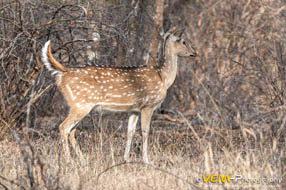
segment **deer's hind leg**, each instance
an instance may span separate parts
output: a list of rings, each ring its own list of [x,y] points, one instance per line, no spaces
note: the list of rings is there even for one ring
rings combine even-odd
[[[76,128],[73,128],[70,133],[69,138],[69,142],[71,143],[72,147],[78,157],[79,156],[81,158],[83,158],[83,155],[77,142],[76,141],[75,136]]]
[[[67,117],[60,125],[59,127],[65,155],[68,158],[70,158],[70,155],[69,142],[71,143],[72,147],[76,153],[77,155],[78,153],[80,157],[82,155],[80,150],[76,142],[75,135],[75,133],[76,129],[74,128],[81,119],[89,113],[92,108],[86,109],[76,109],[72,107],[71,108]]]

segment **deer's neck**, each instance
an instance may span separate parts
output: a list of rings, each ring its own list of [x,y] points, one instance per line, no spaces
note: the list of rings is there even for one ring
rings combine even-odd
[[[167,88],[169,88],[173,83],[176,77],[177,71],[177,56],[174,52],[174,49],[166,44],[165,51],[165,61],[162,67],[159,72],[160,72],[160,76],[161,76],[164,83]]]

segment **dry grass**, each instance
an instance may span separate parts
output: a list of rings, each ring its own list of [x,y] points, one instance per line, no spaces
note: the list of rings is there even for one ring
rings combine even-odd
[[[170,26],[177,25],[185,27],[187,36],[196,47],[199,56],[189,64],[180,64],[180,71],[175,83],[169,92],[161,110],[165,112],[165,117],[154,114],[149,144],[151,165],[141,164],[141,135],[137,134],[131,151],[132,157],[131,163],[123,163],[126,130],[120,122],[122,115],[112,118],[116,121],[112,124],[104,121],[102,125],[103,130],[81,130],[77,137],[86,159],[80,161],[75,155],[71,161],[63,158],[61,144],[58,137],[58,129],[54,130],[38,123],[41,118],[51,116],[60,118],[47,121],[47,126],[57,126],[67,112],[65,104],[39,60],[41,47],[47,39],[53,40],[55,47],[55,56],[68,67],[99,64],[134,65],[139,63],[148,45],[150,28],[154,28],[148,16],[153,11],[145,8],[153,7],[154,2],[150,0],[142,1],[142,10],[138,11],[138,15],[128,16],[133,9],[129,0],[119,1],[79,1],[75,0],[59,1],[31,1],[16,0],[0,3],[0,82],[0,189],[156,189],[286,189],[286,118],[285,99],[286,81],[285,0],[244,0],[240,1],[224,0],[169,1],[167,19],[171,20]],[[197,182],[197,178],[213,174],[241,175],[245,178],[284,178],[284,188],[279,184],[261,184],[234,182],[219,184]],[[92,48],[98,50],[99,57],[91,62],[84,59],[89,46],[90,34],[98,31],[102,37],[100,44]],[[29,128],[29,136],[14,131]],[[140,37],[147,42],[137,43]],[[172,124],[165,122],[168,118]]]
[[[197,179],[210,174],[224,174],[231,176],[241,175],[245,178],[282,178],[279,159],[282,158],[283,151],[277,151],[269,141],[267,145],[261,145],[262,139],[251,142],[251,135],[246,141],[240,132],[236,131],[230,135],[218,129],[216,133],[224,136],[225,143],[220,137],[215,135],[212,139],[207,139],[208,130],[196,126],[192,134],[189,128],[181,130],[152,130],[149,147],[151,164],[146,166],[141,162],[140,147],[137,143],[141,141],[141,136],[137,135],[131,154],[132,159],[130,163],[123,163],[123,154],[125,142],[125,133],[105,129],[101,132],[82,130],[77,136],[85,156],[85,160],[81,160],[74,155],[72,160],[63,159],[61,144],[59,140],[48,136],[35,138],[29,140],[21,139],[20,135],[15,133],[14,137],[0,142],[0,189],[280,189],[281,184],[249,183],[234,182],[219,184],[197,182]],[[241,144],[236,146],[230,144]]]

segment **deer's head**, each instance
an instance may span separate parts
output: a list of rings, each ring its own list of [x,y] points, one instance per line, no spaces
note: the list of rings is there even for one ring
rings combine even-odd
[[[174,49],[177,56],[188,57],[195,57],[197,54],[194,47],[189,43],[187,43],[187,42],[183,37],[184,30],[172,30],[174,31],[167,32],[166,35],[166,43],[168,43],[168,45],[172,46],[173,50]]]

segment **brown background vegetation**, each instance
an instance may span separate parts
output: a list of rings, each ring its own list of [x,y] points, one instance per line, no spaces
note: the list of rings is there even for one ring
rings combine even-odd
[[[174,85],[170,88],[166,99],[162,106],[153,116],[153,130],[161,128],[172,131],[177,144],[182,143],[182,150],[190,156],[199,155],[204,151],[195,142],[214,143],[217,151],[226,148],[230,151],[235,147],[247,146],[247,150],[257,150],[259,143],[262,147],[270,144],[272,152],[268,159],[278,161],[285,156],[285,121],[286,60],[285,54],[286,4],[284,0],[171,0],[165,1],[164,18],[164,30],[174,26],[185,29],[185,35],[192,45],[196,47],[198,55],[195,59],[179,59],[179,71]],[[143,57],[148,50],[150,41],[159,37],[160,29],[156,28],[153,19],[155,8],[152,1],[110,0],[85,1],[69,0],[65,1],[41,0],[37,1],[1,0],[0,6],[0,139],[4,140],[9,134],[10,129],[27,129],[30,135],[44,134],[49,137],[51,132],[58,132],[57,126],[66,116],[68,108],[49,73],[43,66],[40,60],[41,49],[46,40],[51,40],[54,56],[67,67],[101,64],[105,65],[134,66],[144,64]],[[115,128],[122,124],[119,120],[126,118],[126,114],[104,114],[104,120],[98,119],[98,114],[93,112],[82,122],[82,126],[107,126],[105,130]],[[167,142],[170,136],[158,140],[163,144]],[[97,42],[92,40],[96,33],[101,36]],[[87,57],[94,54],[93,60]],[[193,143],[191,147],[186,145]]]

